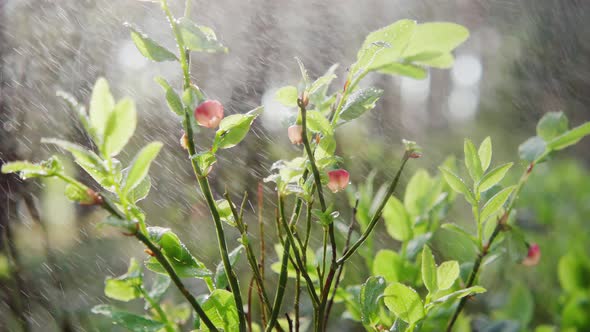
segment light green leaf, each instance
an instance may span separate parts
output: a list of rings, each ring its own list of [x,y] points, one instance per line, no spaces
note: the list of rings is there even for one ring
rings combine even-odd
[[[275,94],[275,100],[282,104],[283,105],[289,107],[296,107],[297,105],[298,95],[298,91],[296,87],[294,86],[287,86],[280,88]]]
[[[125,26],[129,28],[131,32],[131,37],[135,45],[141,54],[148,59],[158,62],[178,60],[177,56],[140,31],[135,27],[129,23],[125,23]]]
[[[142,279],[143,277],[141,267],[134,258],[131,258],[127,272],[127,273],[116,278],[108,277],[105,281],[105,287],[104,291],[106,296],[110,298],[126,302],[143,296],[139,287],[142,287]]]
[[[152,286],[148,294],[150,297],[158,301],[161,299],[161,298],[165,293],[169,287],[171,283],[171,279],[168,275],[158,274],[157,274],[154,279]]]
[[[156,332],[165,327],[165,324],[161,322],[157,321],[141,316],[121,310],[109,305],[98,305],[92,308],[92,313],[99,314],[109,317],[114,324],[122,326],[133,332]]]
[[[412,224],[410,218],[403,205],[396,197],[391,196],[388,200],[383,210],[383,216],[388,234],[395,239],[399,241],[409,241],[413,236]]]
[[[480,159],[474,145],[471,140],[465,138],[464,145],[464,151],[465,157],[464,159],[466,167],[470,175],[474,182],[479,181],[483,173]]]
[[[262,111],[263,107],[259,107],[245,114],[236,114],[225,117],[220,123],[219,128],[216,133],[213,151],[215,152],[218,148],[227,149],[235,146],[241,142],[245,137],[250,129],[251,125],[254,120]]]
[[[321,91],[331,83],[331,81],[337,77],[333,72],[330,72],[325,75],[320,77],[315,81],[312,83],[309,89],[309,94],[312,95],[317,93]]]
[[[392,282],[396,282],[401,280],[400,275],[402,273],[401,269],[403,269],[403,260],[397,252],[390,250],[384,249],[378,251],[373,262],[373,266],[372,271],[373,275],[378,276],[383,276],[388,283]]]
[[[432,22],[421,24],[416,26],[409,42],[403,51],[402,56],[406,58],[422,55],[423,57],[420,61],[415,61],[416,63],[441,68],[448,68],[452,63],[452,55],[449,53],[465,41],[469,35],[469,31],[464,27],[455,23],[441,22]],[[441,56],[425,58],[423,54],[438,54]]]
[[[483,192],[487,190],[493,186],[499,183],[504,177],[510,168],[512,167],[513,163],[510,162],[499,166],[495,168],[483,176],[477,187],[479,192]]]
[[[457,261],[446,261],[441,264],[436,270],[437,278],[437,284],[438,290],[445,290],[450,288],[454,283],[458,277],[460,270],[459,265]]]
[[[372,326],[378,323],[380,307],[379,304],[380,299],[386,286],[385,278],[372,276],[367,279],[367,281],[361,286],[360,295],[360,301],[361,319],[364,326]]]
[[[224,199],[221,199],[216,201],[216,207],[219,214],[219,216],[221,220],[226,222],[231,226],[235,227],[236,226],[233,214],[230,205],[228,201]]]
[[[551,150],[558,151],[575,144],[581,140],[584,136],[590,135],[590,121],[583,124],[566,132],[547,143],[547,147]]]
[[[202,309],[216,327],[225,331],[237,331],[239,326],[238,314],[234,298],[231,292],[221,289],[216,289],[210,294],[202,305]],[[204,324],[200,327],[204,331],[210,331]]]
[[[333,135],[333,129],[330,123],[326,117],[317,111],[307,111],[306,114],[307,121],[307,125],[308,129],[314,132],[318,132],[325,136],[329,136]]]
[[[310,86],[310,80],[308,72],[305,67],[303,63],[299,57],[295,57],[294,59],[295,59],[297,63],[301,73],[305,90],[308,90]]]
[[[482,170],[485,172],[488,168],[491,162],[492,156],[492,142],[490,137],[488,135],[482,142],[478,150],[478,155],[481,162]]]
[[[465,230],[456,224],[450,223],[446,223],[441,226],[441,228],[442,228],[453,232],[461,236],[469,241],[473,244],[473,248],[475,249],[479,247],[479,245],[476,238]]]
[[[549,142],[553,139],[563,134],[568,131],[568,120],[563,112],[548,112],[541,118],[537,125],[536,129],[537,135],[547,142]]]
[[[215,164],[217,160],[215,154],[211,151],[205,151],[192,156],[191,159],[195,160],[198,164],[199,168],[204,176],[208,175],[212,168],[213,164]]]
[[[340,114],[340,118],[345,121],[349,121],[357,118],[363,114],[367,111],[373,109],[377,100],[383,95],[383,90],[375,88],[369,87],[370,88],[360,89],[352,93],[348,98]]]
[[[379,69],[387,65],[400,60],[403,51],[413,34],[416,27],[416,22],[411,20],[400,20],[386,27],[380,29],[369,34],[365,40],[357,55],[357,62],[351,68],[351,73],[356,73],[362,71],[371,71]]]
[[[426,244],[423,248],[422,255],[421,267],[422,279],[425,286],[428,290],[430,294],[434,294],[437,290],[437,271],[435,262],[434,257],[429,247]]]
[[[158,154],[163,144],[160,142],[152,142],[143,148],[135,157],[131,164],[131,167],[124,180],[123,191],[125,195],[141,183],[141,182],[147,175],[151,164]]]
[[[504,189],[499,192],[487,201],[482,210],[480,216],[480,222],[484,222],[490,217],[494,215],[503,205],[506,202],[510,195],[514,190],[516,186],[512,186]]]
[[[192,51],[212,53],[219,52],[227,53],[228,49],[218,40],[214,31],[209,27],[198,25],[185,17],[180,19],[178,23],[184,45],[188,49]]]
[[[455,191],[464,195],[467,201],[473,205],[475,203],[475,199],[472,193],[465,184],[462,179],[455,174],[451,171],[443,167],[439,167],[439,169],[442,173],[448,185]]]
[[[124,98],[116,104],[114,109],[109,115],[105,129],[102,152],[106,156],[116,156],[124,147],[132,136],[135,130],[137,120],[136,109],[134,101],[128,98]]]
[[[149,176],[150,175],[146,175],[140,183],[133,189],[127,194],[128,199],[131,201],[136,203],[144,199],[148,195],[151,188],[151,180]]]
[[[115,227],[122,228],[129,232],[133,232],[137,230],[137,221],[133,221],[119,218],[113,215],[111,215],[104,219],[99,225],[101,226],[103,225],[107,225]]]
[[[521,159],[532,163],[537,161],[543,156],[544,156],[547,149],[547,145],[543,139],[537,136],[535,136],[530,138],[519,146],[519,155]]]
[[[91,95],[89,114],[90,126],[96,135],[94,138],[95,142],[98,146],[102,145],[105,130],[109,117],[115,106],[115,102],[113,97],[111,94],[108,83],[105,79],[101,77],[96,82],[92,91],[92,97]]]
[[[169,109],[174,113],[180,116],[184,116],[184,111],[182,102],[179,96],[164,78],[160,77],[156,77],[155,80],[162,87],[165,92],[165,96]]]
[[[387,308],[395,314],[400,319],[410,324],[416,323],[425,317],[424,306],[417,292],[413,289],[400,283],[393,283],[384,290],[384,302]]]
[[[52,174],[51,171],[39,164],[34,164],[30,162],[26,161],[15,161],[13,162],[9,162],[3,165],[2,166],[2,173],[6,174],[11,173],[20,173],[19,176],[23,179],[25,179],[40,176],[49,176]]]
[[[412,216],[421,216],[428,212],[436,202],[441,192],[442,181],[432,178],[425,169],[418,169],[412,176],[407,184],[404,199],[404,204],[409,215]]]
[[[413,78],[419,80],[425,79],[428,75],[427,70],[419,66],[412,64],[394,62],[383,66],[378,69],[378,72],[384,74],[405,76]]]
[[[149,238],[157,244],[176,272],[182,278],[202,278],[213,274],[208,270],[203,263],[199,262],[188,250],[185,245],[181,242],[177,235],[167,228],[157,227],[148,227],[148,232]],[[152,271],[163,274],[168,274],[155,257],[150,257],[145,263],[146,267]]]

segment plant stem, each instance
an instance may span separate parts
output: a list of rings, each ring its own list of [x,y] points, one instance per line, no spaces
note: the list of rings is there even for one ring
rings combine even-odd
[[[486,245],[483,246],[475,261],[467,283],[465,287],[466,288],[472,287],[474,283],[484,257],[488,254],[492,244],[499,234],[505,227],[507,221],[512,211],[517,198],[522,188],[528,179],[533,169],[535,164],[531,163],[527,168],[521,177],[504,213],[502,215],[498,220],[495,228]],[[463,297],[460,301],[453,315],[447,325],[446,331],[448,332],[452,331],[452,329],[461,312],[465,306],[466,302],[469,297]]]
[[[268,324],[265,330],[267,332],[271,332],[275,325],[279,314],[283,299],[287,281],[288,276],[289,252],[291,244],[292,237],[287,237],[285,244],[283,248],[283,253],[280,273],[278,286]],[[283,198],[279,195],[279,217],[282,221],[283,225],[287,225],[285,218]],[[291,232],[288,229],[287,232]]]
[[[188,301],[204,323],[211,331],[218,331],[218,330],[203,310],[193,295],[187,289],[175,271],[161,251],[144,233],[136,231],[133,235],[141,242],[152,252],[154,256],[166,271],[169,276],[181,293]],[[101,207],[113,215],[119,217],[117,218],[125,219],[125,215],[120,211],[116,207],[109,199],[102,195],[101,194],[103,201]]]
[[[410,156],[407,150],[403,157],[401,164],[396,175],[392,181],[386,193],[374,214],[366,230],[361,236],[350,248],[351,249],[345,251],[342,257],[338,259],[337,264],[341,265],[349,259],[364,242],[368,237],[376,225],[387,202],[390,196],[392,195],[396,188],[400,178],[403,170]]]

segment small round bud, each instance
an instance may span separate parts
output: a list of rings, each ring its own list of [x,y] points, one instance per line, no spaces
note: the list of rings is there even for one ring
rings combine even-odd
[[[195,109],[194,114],[196,121],[202,126],[209,128],[216,128],[224,117],[224,110],[223,106],[219,101],[215,100],[207,100],[202,103]]]
[[[537,243],[533,243],[529,245],[528,250],[527,256],[523,259],[522,264],[526,266],[534,266],[538,264],[541,258],[541,253],[539,245]]]
[[[338,170],[329,171],[328,174],[329,178],[328,187],[331,191],[335,193],[345,189],[349,182],[349,172],[343,169],[336,169]]]
[[[300,98],[302,101],[304,107],[308,107],[307,106],[309,102],[309,97],[307,91],[304,91],[302,94],[301,98]]]
[[[300,145],[303,141],[302,130],[302,126],[298,125],[293,125],[288,128],[288,136],[292,144]]]

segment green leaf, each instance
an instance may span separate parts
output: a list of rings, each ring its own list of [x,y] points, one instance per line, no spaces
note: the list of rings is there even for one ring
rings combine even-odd
[[[136,332],[156,332],[165,327],[165,324],[148,318],[124,311],[109,305],[98,305],[92,308],[92,313],[99,314],[109,317],[114,324],[122,326],[131,331]]]
[[[411,38],[403,51],[402,56],[406,58],[416,57],[421,54],[422,59],[416,58],[415,63],[425,65],[442,68],[447,68],[451,66],[454,61],[450,52],[465,41],[469,35],[469,31],[464,27],[455,23],[441,22],[432,22],[418,25],[415,27]],[[424,57],[424,53],[431,56]]]
[[[221,262],[217,265],[214,280],[217,289],[224,289],[229,285],[223,262]],[[241,255],[244,249],[245,248],[241,245],[232,250],[229,254],[229,258],[231,266],[234,267]]]
[[[416,65],[411,64],[399,63],[391,63],[379,68],[378,72],[384,74],[405,76],[420,80],[427,78],[427,70],[423,68]]]
[[[483,192],[487,190],[500,182],[504,177],[510,168],[512,167],[513,163],[510,162],[497,167],[492,170],[483,176],[479,183],[477,187],[479,192]]]
[[[126,231],[133,232],[137,229],[137,221],[124,219],[119,218],[113,215],[110,215],[98,225],[107,225],[111,226],[125,229]]]
[[[53,144],[66,151],[70,152],[74,158],[74,161],[92,177],[97,183],[106,188],[111,187],[110,177],[103,161],[98,155],[82,146],[63,140],[51,138],[42,138],[40,143],[47,144]]]
[[[82,204],[93,204],[95,201],[95,197],[91,193],[90,188],[80,184],[78,185],[68,184],[65,189],[65,196],[70,200],[77,203]]]
[[[351,68],[351,72],[354,74],[361,71],[373,71],[381,68],[387,65],[400,60],[402,52],[410,40],[416,27],[416,22],[411,20],[400,20],[388,26],[373,32],[368,35],[365,40],[357,55],[357,62]]]
[[[479,244],[476,238],[465,230],[456,224],[450,223],[446,223],[441,226],[441,228],[442,228],[453,232],[460,235],[464,238],[471,242],[473,244],[473,248],[475,249],[479,247]]]
[[[125,302],[142,297],[141,289],[143,281],[143,277],[141,267],[134,258],[131,258],[127,272],[127,273],[116,278],[108,277],[105,281],[105,287],[104,291],[106,296],[110,298]]]
[[[216,206],[219,216],[222,221],[224,221],[230,225],[230,226],[235,227],[236,225],[235,221],[230,205],[228,201],[224,199],[221,199],[216,201]]]
[[[157,273],[154,280],[151,288],[148,294],[150,297],[158,301],[160,300],[165,293],[169,287],[171,283],[171,279],[168,275],[158,274]]]
[[[417,292],[413,289],[400,283],[393,283],[384,290],[384,302],[387,308],[395,314],[400,319],[410,324],[415,324],[426,316],[425,315],[424,306]]]
[[[561,287],[567,292],[572,294],[578,292],[578,293],[586,291],[590,288],[590,262],[586,256],[588,254],[578,250],[571,250],[559,259],[558,268],[558,277]]]
[[[436,270],[437,278],[437,286],[438,290],[446,290],[450,288],[454,283],[458,277],[460,270],[459,265],[457,261],[446,261],[441,264]]]
[[[326,117],[317,111],[307,111],[306,113],[307,121],[307,125],[308,129],[314,132],[318,132],[325,136],[329,136],[333,135],[333,129],[330,123]]]
[[[484,222],[490,217],[494,215],[503,205],[507,200],[516,187],[517,186],[512,186],[504,189],[499,192],[487,201],[483,207],[480,216],[480,222]]]
[[[298,95],[298,91],[296,87],[294,86],[287,86],[280,88],[275,94],[275,100],[282,104],[283,105],[289,107],[296,107],[297,105]]]
[[[184,110],[182,102],[179,96],[164,78],[160,77],[156,77],[155,80],[162,87],[165,92],[165,96],[167,104],[170,110],[174,113],[180,116],[184,116]]]
[[[330,71],[325,75],[320,77],[315,81],[312,83],[309,89],[309,94],[312,95],[324,90],[332,81],[334,79],[337,77],[333,72],[334,71]]]
[[[227,53],[228,49],[218,40],[214,31],[209,27],[198,25],[185,17],[179,20],[178,24],[183,42],[186,48],[192,51],[212,53],[219,52]]]
[[[152,142],[139,151],[132,162],[130,167],[131,167],[124,180],[123,191],[125,195],[141,183],[141,182],[147,175],[151,164],[158,154],[163,144],[160,142]]]
[[[133,189],[128,193],[127,194],[127,198],[131,201],[135,203],[136,203],[144,199],[149,194],[151,187],[151,180],[149,176],[150,175],[146,175],[140,183]]]
[[[460,178],[455,174],[451,171],[443,167],[439,167],[439,169],[442,173],[448,185],[455,191],[464,195],[467,201],[473,205],[475,204],[475,199],[472,192],[468,188],[461,178]]]
[[[471,286],[473,287],[466,288],[441,297],[430,303],[429,306],[431,306],[439,303],[443,303],[448,301],[452,301],[463,298],[464,297],[476,294],[478,294],[486,292],[486,289],[480,286]]]
[[[379,303],[381,297],[386,286],[384,278],[372,276],[368,278],[366,282],[361,286],[360,295],[360,300],[361,318],[363,325],[372,326],[378,323],[379,319],[379,312],[380,308]]]
[[[395,239],[402,242],[410,240],[413,236],[412,224],[410,218],[403,205],[395,196],[391,196],[388,200],[383,210],[383,216],[388,234]]]
[[[479,181],[483,173],[481,162],[479,158],[478,154],[473,143],[469,139],[465,139],[464,144],[464,149],[465,159],[464,157],[465,164],[470,175],[474,182]]]
[[[537,125],[536,129],[537,135],[547,142],[563,134],[568,131],[568,120],[563,112],[548,112],[541,118]]]
[[[245,114],[236,114],[225,117],[220,123],[219,128],[216,133],[213,151],[215,151],[220,148],[223,149],[227,149],[235,146],[243,140],[247,134],[253,121],[262,111],[262,107],[259,107]]]
[[[437,290],[437,271],[435,262],[434,257],[429,247],[426,244],[423,248],[422,255],[421,267],[422,279],[425,286],[428,290],[430,294],[434,294]]]
[[[348,98],[345,105],[344,105],[340,114],[340,118],[345,121],[349,121],[357,118],[367,111],[374,108],[377,101],[383,94],[383,90],[375,88],[369,87],[370,88],[360,89],[352,93]]]
[[[195,160],[201,171],[203,175],[203,176],[207,176],[211,170],[213,165],[214,164],[215,164],[217,160],[215,154],[211,151],[205,151],[192,156],[191,159]]]
[[[401,276],[404,261],[399,255],[399,254],[391,250],[384,249],[378,251],[373,262],[372,272],[374,276],[383,276],[388,283],[392,282],[396,282],[401,280]]]
[[[140,31],[135,27],[128,23],[124,23],[125,26],[130,29],[131,37],[135,45],[141,54],[148,59],[158,62],[167,61],[171,61],[178,60],[177,56]]]
[[[215,289],[208,297],[202,305],[202,309],[216,327],[225,331],[237,331],[239,326],[238,314],[234,298],[231,292],[221,289]],[[201,328],[204,331],[210,331],[204,324]]]
[[[590,135],[590,122],[583,123],[584,124],[572,129],[557,137],[547,143],[547,147],[551,150],[556,151],[561,150],[565,148],[575,144],[581,140],[584,136]]]
[[[482,170],[485,172],[488,168],[491,162],[492,154],[492,144],[491,139],[488,135],[482,142],[478,150],[478,155],[481,162]]]
[[[3,165],[2,166],[2,173],[6,174],[11,173],[19,173],[20,178],[24,179],[41,176],[51,176],[53,173],[48,169],[40,164],[34,164],[30,162],[26,161],[16,161],[12,162],[9,162]]]
[[[418,169],[412,176],[407,184],[404,199],[404,204],[410,216],[420,216],[426,214],[433,206],[441,193],[442,181],[437,179],[433,179],[425,169]]]
[[[89,114],[90,125],[96,135],[94,138],[95,142],[98,146],[102,145],[105,130],[109,117],[115,106],[115,102],[113,97],[111,94],[108,83],[105,79],[101,77],[96,82],[92,91]]]
[[[305,90],[308,90],[310,85],[310,80],[308,72],[305,67],[303,63],[299,57],[295,57],[295,59],[297,63],[301,73]]]
[[[115,105],[114,109],[109,115],[105,129],[102,152],[106,156],[116,156],[124,147],[132,136],[135,130],[137,120],[136,109],[134,101],[128,98],[124,98]]]
[[[189,252],[185,245],[181,242],[177,235],[167,228],[157,227],[148,227],[148,232],[149,238],[157,244],[161,248],[162,252],[179,276],[189,278],[202,278],[207,276],[211,276],[211,272]],[[167,274],[155,257],[150,257],[145,263],[147,268],[155,272],[163,274]]]
[[[547,149],[547,145],[543,139],[537,136],[535,136],[530,138],[519,146],[519,155],[521,159],[530,162],[537,162],[539,158],[541,158],[545,153]]]

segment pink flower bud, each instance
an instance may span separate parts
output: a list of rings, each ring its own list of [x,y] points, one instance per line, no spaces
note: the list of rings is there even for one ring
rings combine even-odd
[[[296,144],[297,145],[301,144],[303,140],[302,133],[302,126],[298,125],[293,125],[288,128],[288,136],[292,144]]]
[[[527,257],[523,258],[522,264],[526,266],[534,266],[538,264],[540,260],[541,256],[541,253],[539,245],[535,243],[533,243],[529,245]]]
[[[197,122],[202,126],[209,128],[216,128],[224,116],[224,112],[223,105],[219,101],[215,100],[206,100],[198,106],[195,110],[194,115]]]
[[[328,187],[331,191],[335,193],[344,189],[345,189],[349,182],[349,172],[343,169],[336,169],[338,170],[329,171],[328,174],[329,178]]]

